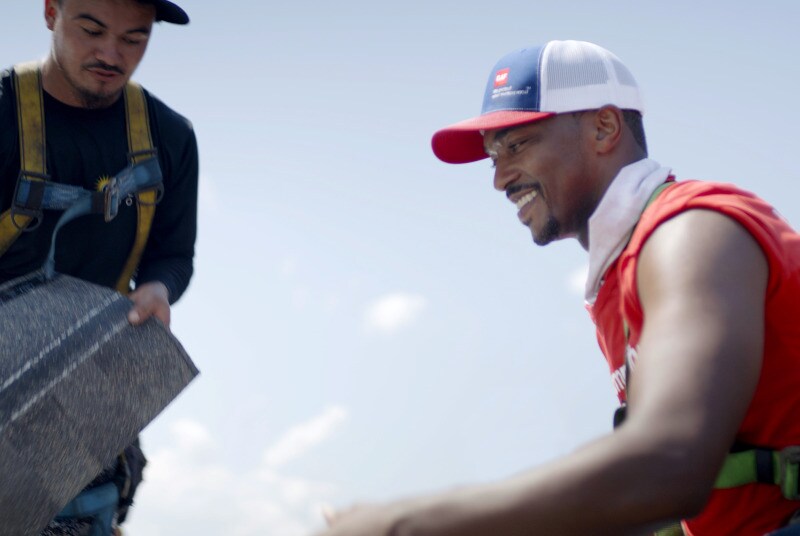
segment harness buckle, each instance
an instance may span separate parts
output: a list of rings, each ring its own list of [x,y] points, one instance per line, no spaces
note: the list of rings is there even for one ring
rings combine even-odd
[[[42,203],[44,195],[45,185],[51,180],[49,175],[24,170],[20,170],[15,186],[14,194],[10,209],[11,222],[19,231],[32,231],[40,225],[43,218]],[[24,218],[20,224],[17,220],[18,216]]]
[[[118,208],[120,201],[120,193],[119,184],[116,177],[112,177],[108,183],[103,187],[104,205],[104,216],[105,222],[109,222],[115,218],[118,212]]]
[[[780,487],[785,498],[791,500],[800,500],[800,446],[789,446],[778,452],[778,466],[777,483]]]

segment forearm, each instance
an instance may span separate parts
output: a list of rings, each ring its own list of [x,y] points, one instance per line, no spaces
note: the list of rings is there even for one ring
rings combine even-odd
[[[499,483],[464,488],[438,496],[416,500],[407,510],[407,514],[397,522],[398,536],[520,536],[532,534],[641,534],[646,526],[662,520],[677,519],[695,514],[703,500],[686,491],[692,476],[680,468],[682,456],[652,448],[646,441],[620,433],[602,438],[563,459]]]
[[[174,117],[169,121],[162,121],[162,127],[171,127],[159,133],[164,145],[160,154],[164,181],[164,195],[156,209],[156,213],[147,246],[137,276],[137,284],[155,281],[161,282],[167,287],[171,304],[175,303],[185,291],[193,274],[193,264],[197,226],[198,159],[196,142],[193,131],[186,129],[185,120],[175,121]]]

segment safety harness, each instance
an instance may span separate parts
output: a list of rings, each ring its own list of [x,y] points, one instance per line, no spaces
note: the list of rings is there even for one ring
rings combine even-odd
[[[736,443],[731,449],[725,460],[714,485],[714,489],[727,489],[755,483],[771,484],[779,486],[785,499],[800,500],[800,446],[791,446],[778,450]],[[681,524],[677,523],[666,527],[656,532],[654,536],[680,536],[684,534]],[[675,184],[674,178],[660,185],[649,198],[643,210],[650,206],[663,191]],[[624,422],[627,412],[627,406],[624,402],[614,413],[613,424],[615,429]],[[626,372],[626,389],[630,386],[631,363],[627,354],[625,358]],[[626,341],[629,341],[630,331],[627,320],[623,318],[623,328]]]
[[[89,536],[108,536],[112,535],[114,516],[119,498],[119,490],[115,482],[111,482],[82,492],[63,508],[61,512],[56,516],[55,520],[92,518],[92,524]]]
[[[130,164],[110,180],[99,193],[76,186],[52,182],[47,172],[46,161],[45,129],[41,72],[38,62],[31,62],[14,66],[14,80],[17,108],[18,136],[20,148],[20,171],[10,209],[0,215],[0,255],[4,254],[23,231],[35,229],[41,222],[44,209],[64,211],[55,228],[49,255],[44,268],[47,276],[52,276],[54,269],[54,247],[57,231],[72,219],[85,214],[103,214],[106,222],[110,221],[117,215],[119,204],[131,195],[137,203],[137,227],[132,249],[115,286],[116,290],[124,294],[129,292],[131,279],[139,263],[151,229],[157,203],[162,193],[162,177],[151,135],[144,92],[138,84],[129,81],[124,91],[129,158]]]
[[[137,83],[129,82],[124,89],[129,165],[118,173],[97,193],[80,187],[52,182],[47,172],[43,96],[40,65],[36,62],[15,65],[13,77],[17,108],[18,136],[20,148],[20,171],[10,208],[0,215],[0,256],[4,254],[24,231],[32,231],[42,222],[43,210],[64,210],[54,229],[49,253],[43,269],[46,279],[55,274],[55,242],[58,231],[69,221],[84,214],[102,214],[107,223],[118,214],[119,204],[131,196],[137,202],[137,225],[133,246],[115,286],[116,290],[126,295],[129,291],[132,277],[139,263],[151,229],[156,206],[163,192],[161,171],[152,140],[144,91]],[[137,483],[132,481],[128,462],[123,452],[119,459],[117,475],[112,482],[83,491],[62,509],[55,519],[92,518],[91,536],[107,536],[112,534],[114,515],[119,507],[128,507]]]

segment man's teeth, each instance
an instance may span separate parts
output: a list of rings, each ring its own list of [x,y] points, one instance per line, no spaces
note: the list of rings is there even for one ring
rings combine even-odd
[[[532,191],[516,201],[516,206],[518,210],[521,210],[524,206],[530,202],[538,195],[536,191]]]

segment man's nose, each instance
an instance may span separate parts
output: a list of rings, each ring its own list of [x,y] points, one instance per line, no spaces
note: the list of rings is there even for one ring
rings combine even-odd
[[[121,55],[119,49],[119,44],[114,39],[109,37],[108,39],[104,39],[101,43],[99,43],[95,52],[96,59],[110,66],[118,66],[120,61]]]
[[[512,183],[518,178],[518,173],[510,166],[502,162],[499,158],[495,163],[494,178],[493,183],[496,190],[501,191],[505,191],[511,183]]]

